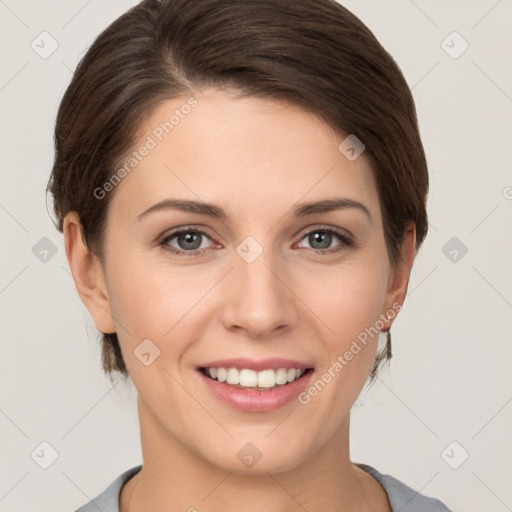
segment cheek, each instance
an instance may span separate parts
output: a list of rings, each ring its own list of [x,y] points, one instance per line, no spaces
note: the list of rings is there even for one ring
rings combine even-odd
[[[154,368],[167,369],[172,372],[184,363],[189,364],[190,349],[201,337],[200,332],[212,313],[212,297],[209,293],[224,271],[215,271],[198,265],[170,264],[160,256],[150,257],[128,248],[111,258],[117,263],[109,268],[109,288],[111,305],[123,354],[127,366],[135,382],[139,372],[145,369],[135,356],[147,345],[140,345],[143,341],[149,339],[157,348],[150,347],[159,355],[155,362]]]
[[[204,294],[207,289],[206,284],[201,287],[197,281],[191,282],[187,278],[183,268],[163,267],[161,263],[156,264],[147,259],[139,258],[135,254],[130,256],[118,256],[115,268],[111,268],[109,275],[109,282],[110,302],[113,314],[117,323],[122,325],[126,330],[121,329],[130,340],[130,344],[138,344],[145,338],[154,339],[156,344],[160,345],[173,337],[173,333],[182,327],[181,320],[185,318],[200,298],[200,291]]]
[[[187,271],[184,267],[177,266],[171,267],[149,258],[140,256],[132,249],[133,255],[128,252],[126,256],[118,255],[115,268],[111,268],[109,275],[109,282],[113,291],[110,297],[113,314],[121,323],[125,322],[128,330],[136,332],[148,337],[162,338],[184,316],[207,290],[207,282],[201,282],[200,276],[196,275],[193,269]]]
[[[386,267],[376,261],[347,266],[331,273],[315,283],[310,296],[312,300],[310,307],[320,316],[322,323],[329,327],[321,331],[328,333],[323,338],[325,352],[316,376],[317,381],[312,383],[312,397],[319,395],[319,399],[312,398],[312,409],[320,416],[330,410],[340,411],[338,415],[331,415],[328,421],[333,429],[340,416],[351,407],[361,390],[373,365],[379,339],[379,328],[376,324],[380,317],[386,293],[387,278]]]
[[[316,387],[322,389],[326,388],[326,392],[320,391],[322,396],[313,407],[319,407],[318,414],[323,408],[340,411],[348,410],[359,394],[373,365],[379,341],[380,324],[376,325],[382,311],[387,289],[388,270],[384,262],[375,257],[364,261],[354,260],[353,264],[333,269],[326,275],[312,281],[309,306],[321,319],[328,328],[323,329],[324,355],[317,376],[321,381]],[[330,420],[333,428],[339,417],[335,415]]]
[[[359,262],[335,269],[320,276],[310,283],[308,296],[311,302],[307,301],[312,311],[318,315],[330,329],[334,343],[344,344],[357,337],[359,333],[374,325],[378,319],[386,296],[387,273],[384,266],[375,261]]]

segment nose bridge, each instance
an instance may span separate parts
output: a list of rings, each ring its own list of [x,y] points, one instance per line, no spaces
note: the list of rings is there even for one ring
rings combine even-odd
[[[229,285],[228,300],[224,310],[226,327],[236,326],[250,331],[252,336],[261,336],[268,333],[278,327],[291,324],[295,319],[293,296],[284,284],[285,279],[279,275],[283,267],[282,262],[277,260],[276,254],[271,246],[266,247],[254,237],[248,236],[235,248],[234,261],[234,268]]]

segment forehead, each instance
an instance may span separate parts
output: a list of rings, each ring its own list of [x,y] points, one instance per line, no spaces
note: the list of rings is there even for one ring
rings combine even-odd
[[[167,197],[187,198],[226,205],[241,212],[290,207],[300,200],[313,200],[345,196],[365,203],[372,212],[372,216],[379,218],[378,197],[369,163],[363,154],[354,161],[348,160],[337,146],[347,137],[336,132],[317,116],[287,102],[250,97],[236,99],[231,95],[213,89],[163,102],[141,125],[137,142],[124,160],[126,172],[113,197],[112,204],[130,214]]]

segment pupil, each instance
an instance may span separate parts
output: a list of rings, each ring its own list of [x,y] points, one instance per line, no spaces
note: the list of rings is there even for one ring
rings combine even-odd
[[[310,239],[309,241],[310,245],[314,248],[328,248],[330,245],[332,236],[330,233],[323,231],[318,231],[311,235],[310,234]],[[320,247],[315,247],[314,244],[316,243],[318,242],[320,243]]]
[[[199,237],[199,233],[193,232],[189,232],[179,235],[178,239],[180,246],[184,249],[196,249],[200,247],[200,242],[198,245]]]

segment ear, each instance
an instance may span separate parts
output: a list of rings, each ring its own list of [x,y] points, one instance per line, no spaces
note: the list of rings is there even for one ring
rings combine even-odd
[[[390,320],[385,320],[386,326],[385,330],[389,330],[399,310],[404,303],[407,292],[410,274],[415,256],[416,228],[414,222],[407,222],[402,243],[400,250],[400,255],[396,267],[391,268],[388,284],[388,289],[384,305],[383,318],[387,317],[385,312],[389,312]],[[392,314],[393,310],[396,313]]]
[[[63,221],[63,230],[66,254],[72,275],[78,292],[83,302],[92,317],[97,329],[104,333],[112,333],[117,331],[111,312],[110,303],[102,267],[98,257],[90,252],[84,241],[82,224],[77,213],[73,211],[67,214]]]

